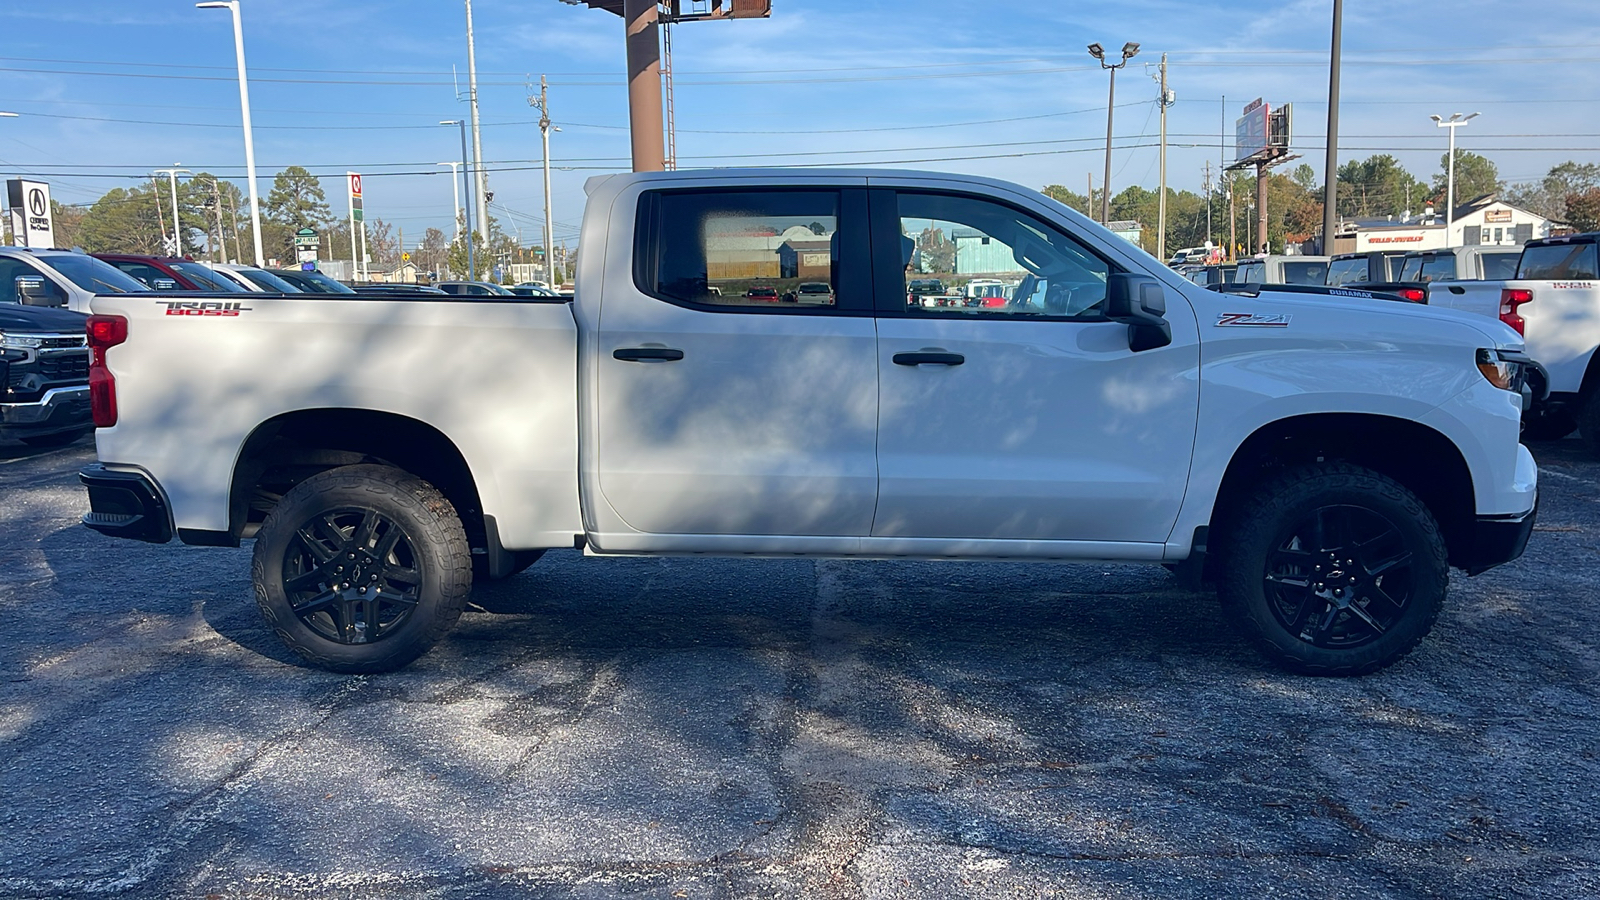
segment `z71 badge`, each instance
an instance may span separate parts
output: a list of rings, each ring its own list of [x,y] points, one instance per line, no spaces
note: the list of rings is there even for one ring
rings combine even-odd
[[[1292,316],[1286,314],[1273,314],[1267,315],[1243,313],[1225,313],[1220,316],[1215,326],[1288,327]]]
[[[250,307],[244,307],[238,302],[208,301],[158,301],[167,307],[166,316],[222,316],[235,317],[246,311],[251,311]]]

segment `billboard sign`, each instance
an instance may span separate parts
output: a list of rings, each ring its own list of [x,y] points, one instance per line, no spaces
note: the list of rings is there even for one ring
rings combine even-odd
[[[47,183],[17,179],[7,180],[7,195],[15,239],[19,246],[38,248],[52,248],[55,244],[49,187]]]
[[[1244,108],[1242,116],[1236,122],[1236,162],[1242,162],[1253,159],[1265,153],[1269,146],[1269,129],[1270,107],[1260,97]]]

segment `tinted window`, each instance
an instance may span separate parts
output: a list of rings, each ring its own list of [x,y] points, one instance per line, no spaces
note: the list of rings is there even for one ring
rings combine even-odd
[[[1597,263],[1596,245],[1591,243],[1576,244],[1561,244],[1533,247],[1524,250],[1516,275],[1517,279],[1536,280],[1595,280],[1600,277],[1600,267]]]
[[[1062,231],[1030,215],[1000,204],[972,197],[905,192],[899,195],[900,253],[905,276],[906,310],[916,313],[954,312],[977,314],[1076,317],[1097,317],[1102,315],[1110,264]],[[956,288],[952,293],[928,294],[913,289],[913,284],[932,280]]]
[[[1487,280],[1509,280],[1515,277],[1520,254],[1515,252],[1482,254],[1483,277]]]
[[[280,277],[305,291],[312,292],[351,294],[355,293],[350,287],[318,271],[294,271],[276,272]]]
[[[675,192],[655,195],[656,222],[640,221],[655,237],[654,246],[641,258],[640,287],[665,299],[720,306],[759,307],[834,306],[838,275],[839,194],[831,191],[771,191],[767,192]],[[828,286],[827,293],[812,287],[802,293],[801,284]]]
[[[1454,280],[1456,276],[1456,261],[1453,253],[1429,253],[1406,258],[1399,281],[1413,281],[1428,282],[1444,280]]]
[[[149,264],[130,261],[117,261],[111,263],[114,267],[130,275],[149,287],[156,290],[177,290],[181,289],[174,278],[166,273]]]
[[[15,280],[19,276],[25,275],[32,276],[38,276],[38,272],[24,261],[13,258],[0,257],[0,302],[15,303],[19,301]]]
[[[1362,257],[1332,261],[1329,266],[1326,284],[1330,286],[1337,286],[1349,283],[1368,281],[1369,267],[1367,258]]]
[[[235,272],[244,277],[267,291],[290,293],[301,292],[300,289],[269,272],[258,269],[240,269]]]
[[[1259,261],[1241,262],[1236,269],[1235,282],[1240,283],[1253,283],[1258,284],[1263,281],[1264,264]]]
[[[226,292],[243,292],[244,288],[227,278],[217,274],[203,264],[192,262],[172,262],[171,266],[197,284],[204,290]]]
[[[52,254],[48,256],[40,257],[40,261],[59,272],[83,290],[98,293],[144,292],[150,289],[125,273],[102,261],[89,256]]]
[[[1317,261],[1286,261],[1282,264],[1284,276],[1284,283],[1298,285],[1326,285],[1329,264],[1325,261]]]

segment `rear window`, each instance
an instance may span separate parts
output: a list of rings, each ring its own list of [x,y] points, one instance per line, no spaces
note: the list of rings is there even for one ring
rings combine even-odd
[[[1329,265],[1326,261],[1287,261],[1283,263],[1284,283],[1295,285],[1326,285]]]
[[[1516,273],[1520,256],[1520,252],[1503,252],[1499,253],[1486,253],[1481,256],[1484,280],[1509,280],[1514,278]]]
[[[247,268],[236,270],[239,274],[266,290],[284,293],[299,293],[300,289],[277,276],[264,270]]]
[[[1453,253],[1428,253],[1406,259],[1398,280],[1403,281],[1426,282],[1445,280],[1454,280],[1456,276],[1456,261]]]
[[[1349,283],[1368,281],[1369,265],[1367,258],[1362,257],[1332,261],[1329,267],[1326,284],[1330,286],[1338,286]]]
[[[39,256],[39,261],[53,268],[83,290],[98,293],[144,292],[151,289],[122,271],[96,258],[73,254]]]
[[[1600,267],[1597,263],[1596,245],[1592,243],[1578,244],[1563,244],[1529,247],[1524,250],[1515,277],[1522,280],[1594,280],[1600,277]]]
[[[220,276],[203,264],[192,262],[175,262],[170,264],[175,269],[200,286],[204,290],[216,292],[244,292],[244,288],[226,277]]]
[[[1236,270],[1235,283],[1261,283],[1263,279],[1263,265],[1259,262],[1240,263]]]

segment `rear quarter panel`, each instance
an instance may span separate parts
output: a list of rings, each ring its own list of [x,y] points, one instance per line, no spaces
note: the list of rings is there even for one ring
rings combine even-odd
[[[576,480],[576,326],[565,304],[272,297],[256,294],[229,297],[247,307],[236,316],[167,315],[166,296],[96,296],[94,312],[128,317],[128,342],[107,351],[107,363],[116,380],[120,420],[115,427],[97,430],[98,455],[104,464],[145,469],[167,493],[177,527],[217,531],[228,528],[228,497],[234,467],[245,439],[262,423],[284,413],[317,408],[369,409],[410,417],[436,427],[460,449],[477,483],[485,513],[495,516],[505,545],[513,548],[568,545],[580,528]]]

